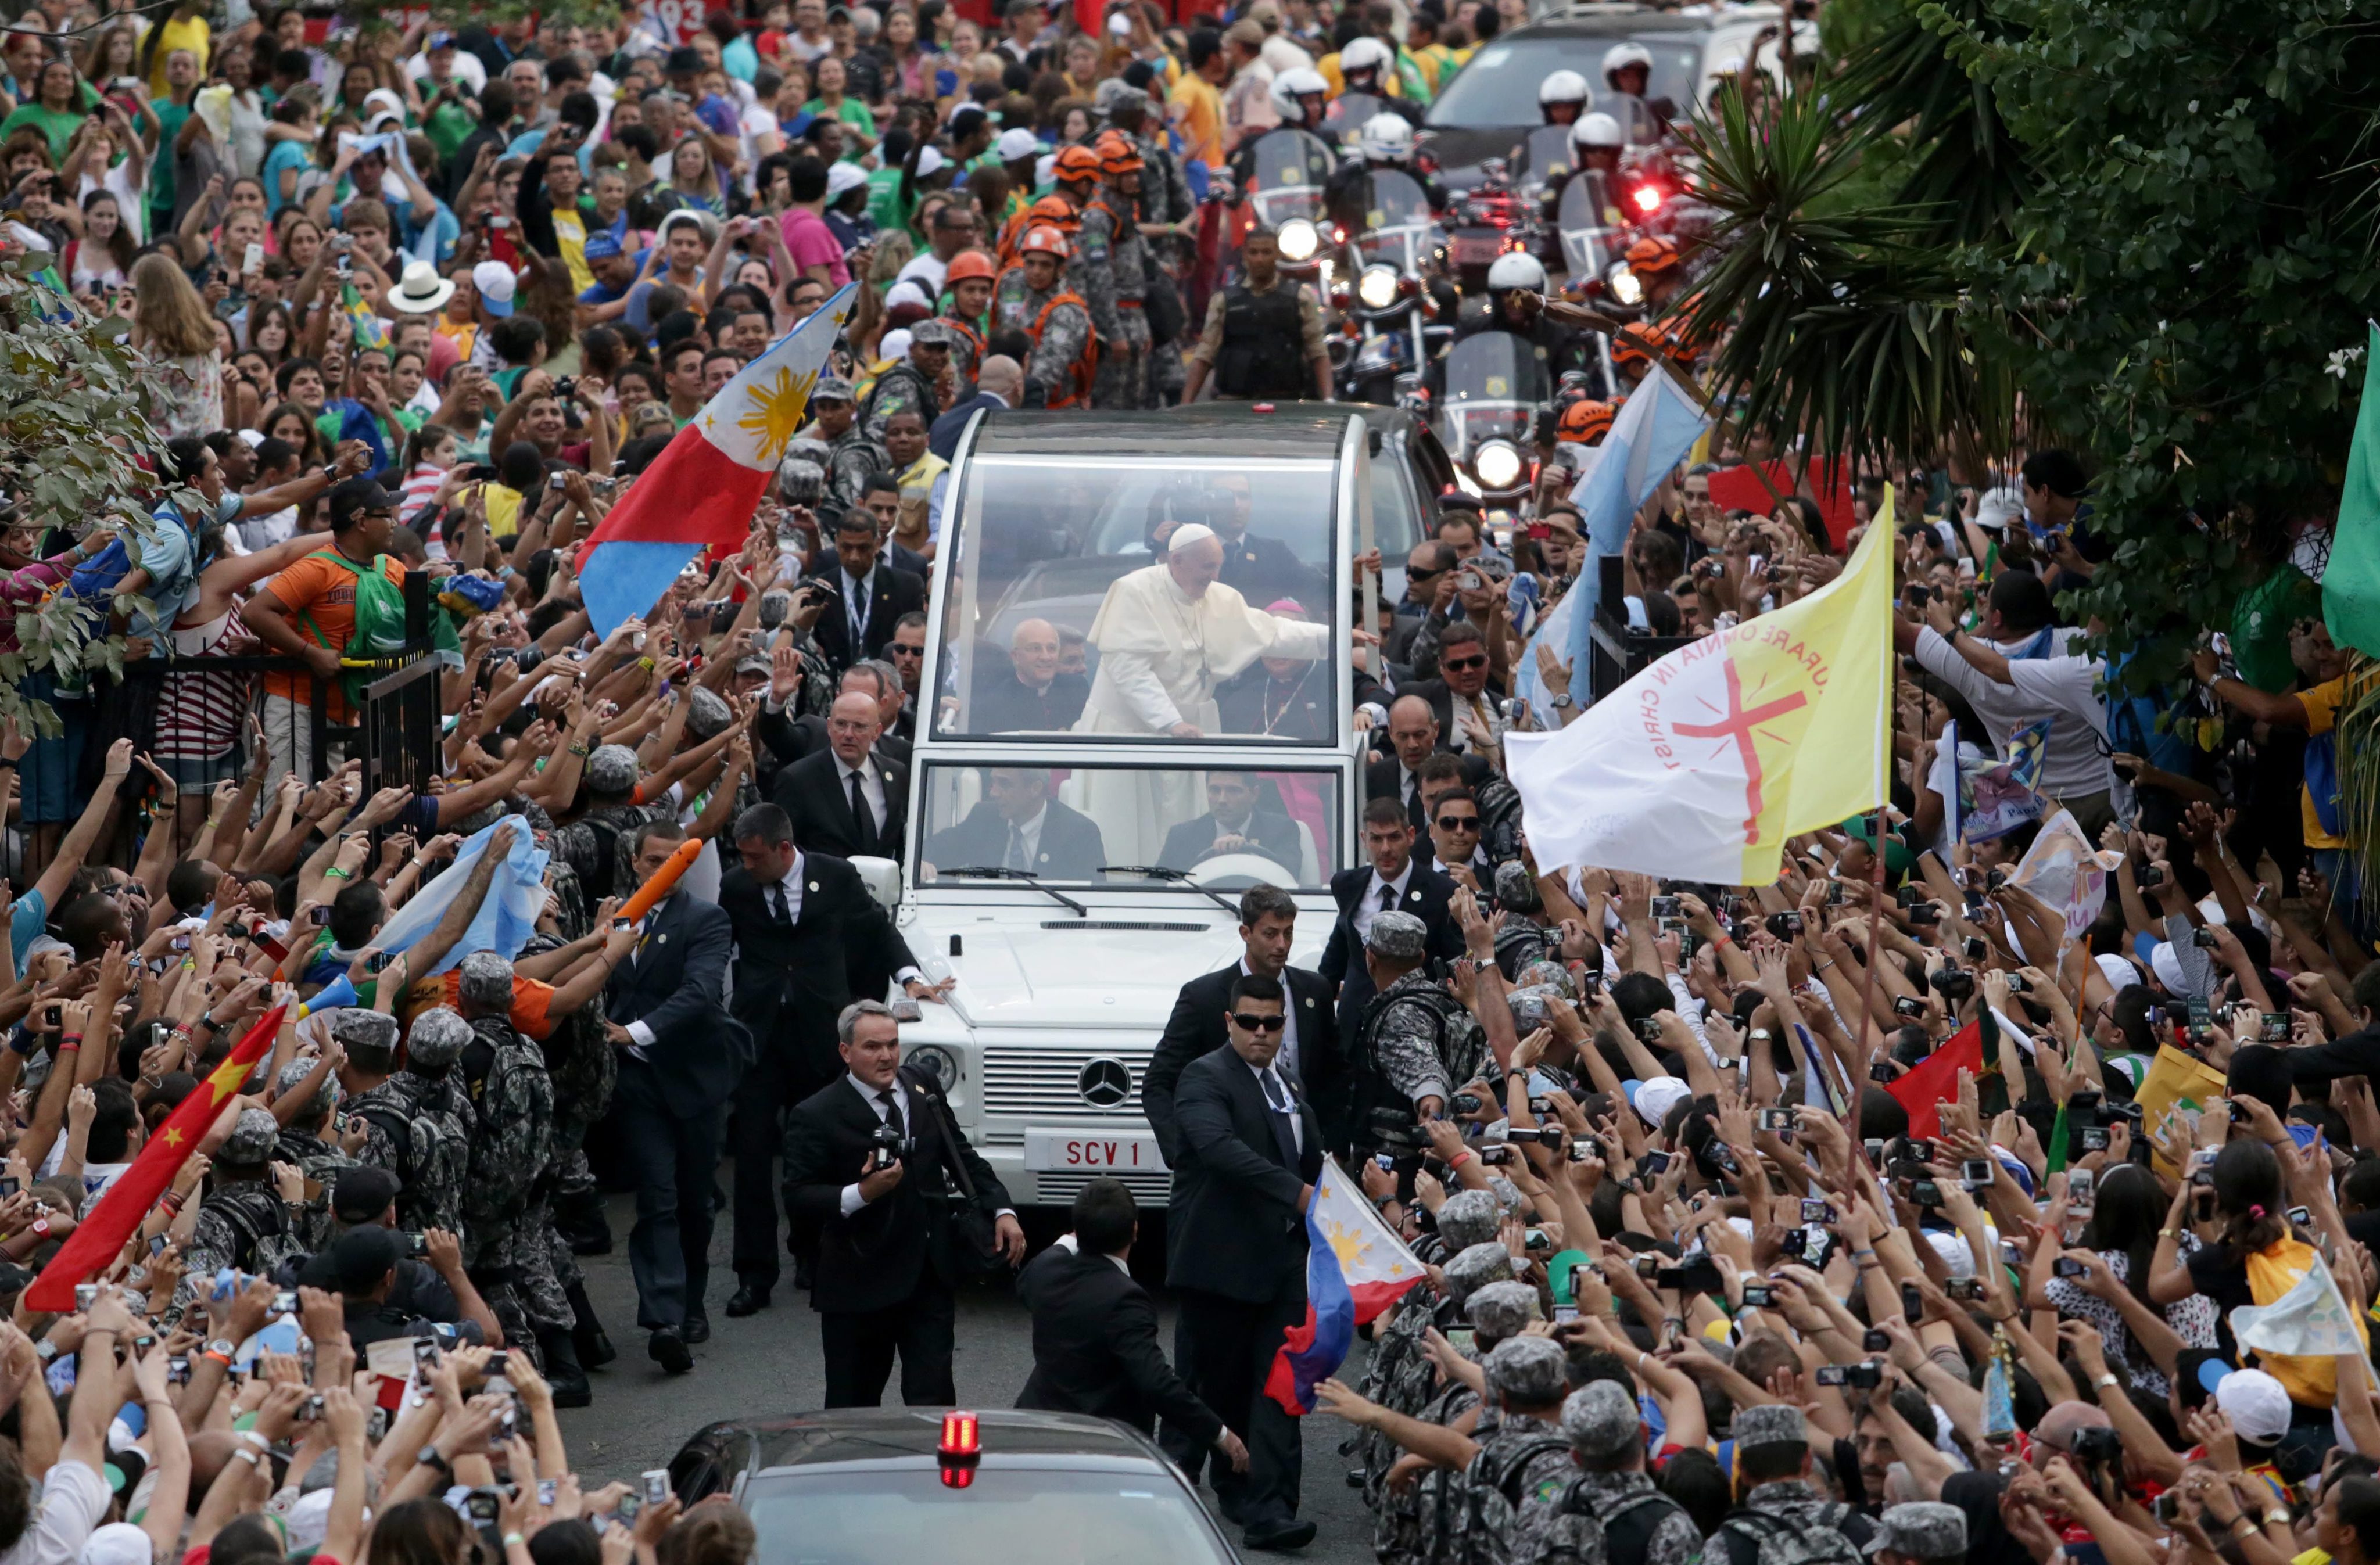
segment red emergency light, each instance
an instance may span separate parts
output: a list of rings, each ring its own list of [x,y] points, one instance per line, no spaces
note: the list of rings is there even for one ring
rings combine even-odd
[[[971,1486],[980,1453],[979,1421],[975,1412],[953,1411],[942,1415],[939,1445],[941,1480],[944,1486],[961,1490]]]
[[[1633,192],[1632,200],[1640,212],[1648,214],[1658,212],[1662,205],[1663,198],[1661,191],[1651,186],[1641,186]]]

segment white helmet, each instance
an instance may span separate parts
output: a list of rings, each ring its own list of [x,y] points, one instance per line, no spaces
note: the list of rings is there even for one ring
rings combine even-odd
[[[1285,124],[1304,125],[1305,110],[1299,99],[1310,95],[1328,97],[1330,92],[1329,83],[1318,72],[1309,67],[1295,67],[1276,76],[1269,91],[1269,101]]]
[[[1366,121],[1358,132],[1361,154],[1369,162],[1401,164],[1411,155],[1415,141],[1412,125],[1399,114],[1383,112]]]
[[[1573,147],[1580,150],[1621,148],[1625,143],[1624,135],[1617,120],[1611,115],[1597,111],[1584,115],[1572,126],[1571,140]]]
[[[1541,292],[1547,287],[1547,274],[1543,266],[1535,257],[1524,251],[1512,251],[1500,256],[1490,267],[1487,279],[1489,291],[1496,292],[1520,289]]]
[[[1393,55],[1386,44],[1375,37],[1364,36],[1351,41],[1340,53],[1340,65],[1342,78],[1363,70],[1383,71],[1392,64]]]
[[[1642,45],[1633,42],[1625,42],[1614,46],[1606,53],[1602,62],[1602,70],[1608,83],[1617,86],[1616,76],[1620,70],[1632,67],[1642,67],[1649,72],[1654,63],[1651,53]]]
[[[1544,79],[1539,87],[1537,96],[1541,108],[1563,103],[1585,104],[1590,97],[1590,85],[1581,74],[1573,70],[1562,69],[1551,73]]]

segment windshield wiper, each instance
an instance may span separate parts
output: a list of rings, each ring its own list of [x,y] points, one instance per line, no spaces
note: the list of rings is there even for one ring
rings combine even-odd
[[[1016,880],[1027,883],[1069,909],[1080,917],[1087,919],[1087,910],[1085,905],[1045,884],[1037,877],[1027,871],[998,867],[965,867],[937,870],[938,876],[956,878],[977,878]]]
[[[1238,905],[1213,890],[1196,882],[1189,873],[1173,867],[1162,866],[1121,866],[1111,865],[1100,867],[1103,872],[1126,874],[1191,886],[1206,894],[1236,919],[1240,911]]]

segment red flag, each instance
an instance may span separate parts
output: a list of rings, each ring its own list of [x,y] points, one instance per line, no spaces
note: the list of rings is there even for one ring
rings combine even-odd
[[[1962,1069],[1980,1074],[1983,1069],[1983,1037],[1980,1021],[1969,1024],[1909,1072],[1882,1086],[1907,1110],[1911,1138],[1931,1138],[1939,1134],[1939,1109],[1944,1102],[1955,1100],[1958,1089],[1957,1073]]]
[[[140,1155],[88,1213],[22,1297],[30,1310],[65,1314],[75,1308],[74,1288],[110,1266],[212,1123],[224,1103],[233,1097],[275,1037],[287,1007],[285,1002],[262,1016],[220,1065],[191,1092],[148,1140]]]

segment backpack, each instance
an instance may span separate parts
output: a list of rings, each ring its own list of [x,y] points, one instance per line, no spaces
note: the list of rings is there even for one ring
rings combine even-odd
[[[305,558],[331,561],[355,576],[354,626],[345,645],[335,649],[347,659],[391,659],[403,652],[407,646],[402,586],[389,576],[389,556],[376,558],[368,571],[333,548],[317,552]],[[374,669],[345,670],[340,676],[340,686],[349,704],[361,706],[368,685],[382,677],[384,671]],[[299,618],[320,646],[334,646],[309,611],[301,611]]]
[[[1567,1514],[1597,1519],[1604,1534],[1606,1565],[1642,1565],[1655,1535],[1671,1515],[1687,1515],[1682,1506],[1658,1488],[1650,1488],[1632,1496],[1606,1515],[1598,1515],[1589,1499],[1584,1484],[1573,1480],[1561,1505]]]
[[[1463,1482],[1456,1521],[1459,1530],[1448,1537],[1439,1558],[1463,1565],[1505,1565],[1512,1523],[1524,1503],[1516,1486],[1534,1462],[1549,1453],[1568,1453],[1570,1447],[1566,1437],[1548,1435],[1534,1438],[1520,1445],[1499,1464],[1488,1461],[1486,1452],[1475,1460],[1475,1473],[1457,1475]],[[1496,1514],[1493,1500],[1503,1501],[1502,1515]]]
[[[1730,1565],[1864,1565],[1864,1556],[1834,1525],[1850,1513],[1849,1506],[1830,1505],[1821,1508],[1829,1521],[1809,1526],[1774,1511],[1739,1505],[1728,1513],[1718,1529]]]

